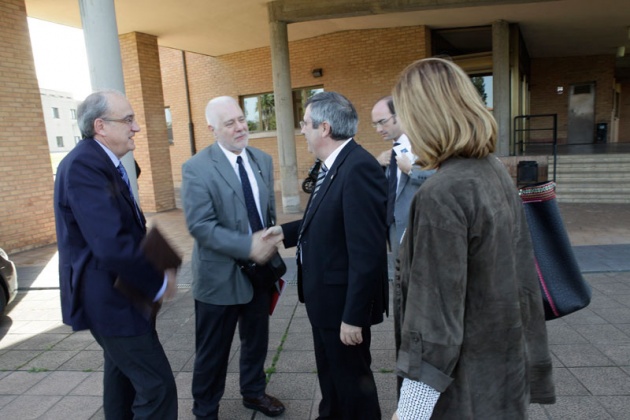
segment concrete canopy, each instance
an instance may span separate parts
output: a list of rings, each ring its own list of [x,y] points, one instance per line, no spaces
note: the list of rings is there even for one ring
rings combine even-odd
[[[214,56],[269,46],[269,9],[275,19],[292,23],[289,27],[289,41],[303,39],[334,32],[359,29],[423,25],[436,29],[488,25],[497,20],[519,23],[528,51],[532,57],[558,57],[584,55],[614,54],[620,46],[629,46],[630,0],[410,0],[402,1],[380,0],[353,1],[347,0],[278,0],[269,5],[267,0],[115,0],[115,4],[119,33],[141,32],[157,36],[159,45]],[[27,14],[31,17],[80,28],[79,0],[26,0]]]

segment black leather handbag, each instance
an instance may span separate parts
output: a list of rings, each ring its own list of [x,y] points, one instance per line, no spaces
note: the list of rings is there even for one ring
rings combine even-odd
[[[572,248],[557,205],[554,182],[546,182],[532,185],[519,189],[519,193],[524,205],[525,213],[532,240],[537,270],[540,283],[546,320],[554,319],[567,315],[585,307],[590,303],[592,294],[590,287],[583,277]]]
[[[268,262],[262,265],[249,261],[240,265],[241,268],[252,282],[254,286],[260,286],[267,289],[271,289],[275,284],[286,273],[287,269],[286,265],[278,252],[276,252]]]

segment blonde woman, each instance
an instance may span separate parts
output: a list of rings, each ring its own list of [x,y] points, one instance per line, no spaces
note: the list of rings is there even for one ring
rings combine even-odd
[[[397,353],[397,373],[404,378],[395,419],[521,419],[527,417],[528,403],[555,403],[555,394],[541,297],[534,264],[532,246],[521,203],[514,184],[503,165],[494,155],[497,132],[496,122],[484,105],[466,73],[450,61],[432,58],[415,62],[404,70],[394,90],[394,103],[414,153],[423,167],[438,171],[420,187],[411,205],[408,227],[401,246],[396,277],[395,309],[400,319],[401,346]]]

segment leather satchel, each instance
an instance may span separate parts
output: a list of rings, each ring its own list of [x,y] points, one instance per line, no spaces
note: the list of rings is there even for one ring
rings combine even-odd
[[[547,182],[532,185],[519,189],[519,194],[523,202],[525,213],[531,236],[534,251],[536,266],[540,283],[546,320],[554,319],[567,315],[585,307],[590,304],[592,293],[590,287],[583,277],[572,248],[557,205],[554,182]]]
[[[286,273],[287,269],[286,265],[278,252],[276,252],[267,263],[261,265],[250,261],[240,264],[241,269],[248,277],[252,282],[254,286],[260,286],[266,289],[271,289],[275,284]]]

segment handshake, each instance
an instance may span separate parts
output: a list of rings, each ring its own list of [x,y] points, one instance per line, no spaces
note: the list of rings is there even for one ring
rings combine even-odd
[[[283,232],[281,226],[273,226],[253,233],[252,238],[252,244],[249,259],[259,264],[264,264],[278,251],[278,245],[284,238]]]

